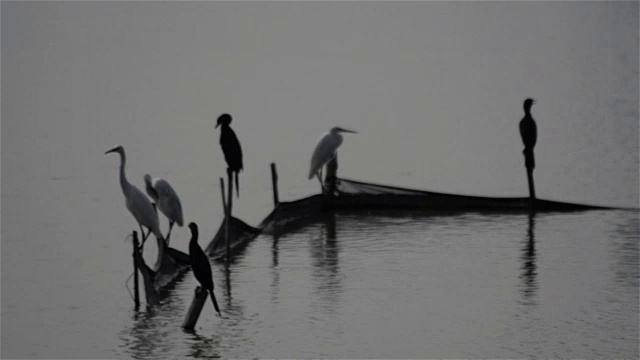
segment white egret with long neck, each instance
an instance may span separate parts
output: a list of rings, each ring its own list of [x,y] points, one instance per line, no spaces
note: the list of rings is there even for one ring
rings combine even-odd
[[[158,243],[158,257],[153,271],[158,271],[160,267],[163,257],[165,244],[164,239],[160,231],[158,217],[151,203],[145,194],[135,186],[127,181],[125,171],[126,157],[124,147],[118,146],[105,152],[105,154],[114,153],[118,153],[121,159],[120,168],[120,183],[126,202],[126,207],[134,217],[138,224],[143,238],[142,246],[151,232],[156,236]],[[145,236],[143,226],[150,230]]]
[[[314,175],[317,176],[321,186],[324,190],[324,184],[321,175],[322,168],[335,157],[338,147],[342,144],[343,140],[341,133],[356,133],[356,131],[349,130],[338,127],[334,127],[329,132],[322,136],[320,140],[316,146],[311,159],[310,169],[308,178],[312,179]]]
[[[169,220],[169,228],[168,233],[165,239],[168,245],[174,223],[177,223],[181,228],[183,225],[183,213],[180,200],[177,194],[173,188],[166,180],[159,178],[153,179],[150,174],[145,174],[144,179],[146,192],[154,201],[160,210]]]

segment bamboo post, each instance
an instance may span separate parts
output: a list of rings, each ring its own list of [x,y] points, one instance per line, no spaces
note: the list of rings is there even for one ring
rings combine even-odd
[[[534,181],[533,176],[533,172],[535,165],[534,155],[533,148],[530,149],[526,148],[523,151],[525,159],[525,166],[527,171],[527,175],[530,199],[530,207],[533,211],[536,199]]]
[[[325,191],[329,196],[333,196],[335,192],[336,185],[337,171],[338,168],[337,153],[329,162],[327,165],[327,170],[325,178]]]
[[[159,295],[155,288],[153,284],[156,273],[145,264],[144,260],[140,251],[136,251],[135,254],[139,270],[142,276],[145,290],[146,301],[148,305],[156,305],[160,303]]]
[[[527,167],[527,174],[529,190],[531,206],[533,207],[533,205],[535,202],[536,198],[534,182],[533,173],[533,168],[529,167],[528,169]]]
[[[226,249],[226,257],[227,265],[230,261],[230,242],[229,235],[230,219],[232,215],[233,193],[233,172],[228,168],[228,194],[227,192],[228,199],[227,204],[226,223],[225,227]]]
[[[227,209],[225,191],[224,183],[224,179],[222,177],[218,179],[220,180],[221,195],[222,201],[225,217],[227,216]]]
[[[274,207],[277,207],[279,203],[278,186],[277,187],[278,177],[275,163],[271,163],[271,171],[272,183],[273,193],[274,203]]]
[[[137,253],[139,250],[139,243],[138,238],[137,231],[133,231],[133,254],[134,276],[134,297],[135,309],[139,308],[140,303],[139,294],[139,288],[138,267],[138,259]]]
[[[203,307],[207,298],[208,292],[199,286],[195,288],[194,297],[190,306],[183,322],[182,327],[186,330],[193,330],[201,313]]]

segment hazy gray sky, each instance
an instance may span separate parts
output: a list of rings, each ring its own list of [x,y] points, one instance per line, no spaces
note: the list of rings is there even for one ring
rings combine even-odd
[[[583,152],[587,142],[595,143],[594,154],[620,152],[611,156],[637,165],[638,73],[638,2],[605,2],[594,2],[206,2],[2,2],[2,110],[3,150],[18,149],[25,135],[48,138],[53,146],[36,155],[34,147],[21,150],[19,157],[96,156],[87,149],[122,144],[152,169],[163,167],[157,162],[184,164],[183,170],[195,168],[183,159],[214,153],[198,165],[211,169],[222,161],[211,125],[218,113],[231,112],[237,120],[234,124],[245,147],[247,175],[260,168],[260,177],[269,162],[289,158],[280,167],[290,185],[303,183],[313,145],[320,134],[336,124],[360,130],[361,135],[351,137],[342,157],[359,165],[342,169],[358,177],[468,193],[512,193],[522,185],[520,142],[516,124],[522,115],[521,100],[530,96],[539,100],[533,111],[540,129],[537,176],[542,190],[548,181],[558,182],[546,188],[558,199],[560,186],[585,175],[569,165],[595,163],[593,154]],[[381,162],[400,165],[389,172],[414,174],[403,179],[378,170]],[[602,164],[588,173],[621,175],[613,166]],[[143,149],[152,144],[166,150],[161,157]],[[589,186],[611,188],[609,176]],[[502,172],[506,183],[496,183],[496,172]],[[218,173],[199,171],[202,176],[217,178]],[[3,152],[3,161],[13,162]],[[88,157],[77,163],[93,162]]]

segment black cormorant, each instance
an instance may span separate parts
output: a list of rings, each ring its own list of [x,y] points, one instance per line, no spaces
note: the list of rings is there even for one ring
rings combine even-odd
[[[212,300],[214,308],[219,315],[221,315],[219,309],[215,296],[213,292],[214,287],[209,259],[197,243],[198,237],[198,226],[192,222],[189,225],[192,235],[189,245],[189,255],[192,269],[195,276],[198,281],[204,289],[208,290]]]
[[[225,157],[225,159],[228,165],[228,171],[235,174],[236,190],[238,198],[239,196],[239,190],[238,173],[243,170],[243,159],[241,147],[235,132],[231,129],[230,125],[232,118],[230,115],[225,113],[219,116],[216,127],[221,126],[220,144]]]
[[[521,137],[525,147],[523,151],[525,158],[525,166],[529,169],[535,168],[534,154],[533,150],[536,144],[537,138],[537,129],[536,124],[530,113],[531,107],[535,102],[533,99],[529,98],[525,100],[523,105],[525,114],[519,125]]]

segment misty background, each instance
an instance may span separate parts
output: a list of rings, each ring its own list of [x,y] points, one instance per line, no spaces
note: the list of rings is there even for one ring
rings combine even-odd
[[[518,124],[523,115],[522,101],[529,96],[537,100],[531,112],[538,125],[535,178],[538,198],[608,206],[639,207],[638,68],[638,2],[109,2],[1,2],[2,80],[1,125],[2,261],[2,355],[79,356],[104,353],[112,344],[93,344],[74,353],[75,338],[97,339],[130,320],[115,314],[129,308],[130,300],[122,284],[131,271],[130,245],[124,238],[138,226],[126,209],[118,180],[119,157],[103,153],[119,144],[126,148],[128,180],[141,188],[144,173],[168,179],[182,199],[186,222],[198,222],[204,243],[214,235],[223,218],[218,177],[227,177],[215,121],[220,113],[230,113],[244,152],[244,171],[240,175],[240,199],[234,199],[234,215],[255,226],[273,209],[269,163],[277,163],[281,201],[293,200],[320,191],[316,180],[306,180],[311,153],[319,137],[334,125],[358,131],[347,135],[339,153],[339,177],[441,192],[486,196],[528,196]],[[189,230],[174,227],[172,245],[186,251]],[[72,330],[78,321],[93,323],[92,329]]]

